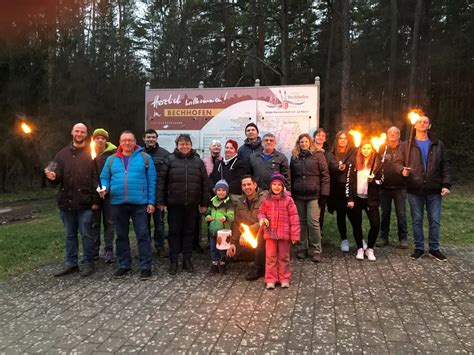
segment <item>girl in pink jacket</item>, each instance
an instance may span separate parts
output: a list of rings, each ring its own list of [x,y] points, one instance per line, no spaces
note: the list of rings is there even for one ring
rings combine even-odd
[[[266,241],[266,259],[265,278],[266,288],[270,290],[275,288],[275,283],[280,283],[282,288],[288,288],[291,279],[290,256],[290,242],[294,244],[299,241],[300,235],[300,227],[298,214],[296,206],[289,192],[285,191],[285,180],[284,176],[278,173],[274,173],[271,178],[270,187],[271,192],[263,201],[259,209],[258,218],[261,227],[264,227],[264,238]]]

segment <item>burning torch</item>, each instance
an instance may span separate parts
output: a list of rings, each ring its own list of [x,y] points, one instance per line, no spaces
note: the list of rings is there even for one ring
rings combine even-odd
[[[354,141],[354,145],[356,149],[355,154],[361,143],[362,139],[362,133],[356,130],[351,130],[348,132],[351,136],[352,135]],[[346,164],[350,156],[347,156],[342,164]]]
[[[385,143],[386,139],[386,133],[382,133],[380,136],[380,137],[375,136],[371,138],[371,142],[377,155],[379,151],[381,145]],[[371,167],[369,175],[372,175],[374,168],[375,164],[376,156],[374,156]]]
[[[95,142],[92,138],[91,140],[90,147],[91,155],[97,176],[98,176],[98,180],[100,191],[102,191],[104,190],[102,185],[98,168],[96,159],[95,159],[97,155],[95,149]]]
[[[248,244],[253,248],[255,249],[257,246],[258,242],[258,236],[260,235],[262,226],[259,229],[256,237],[254,237],[250,230],[249,226],[245,224],[241,223],[240,225],[243,231],[242,236],[246,242]]]
[[[413,143],[413,139],[414,133],[413,135],[414,130],[414,126],[417,121],[421,116],[419,110],[413,110],[408,113],[408,117],[410,121],[411,125],[409,139],[408,145],[408,149],[405,161],[405,167],[409,169],[410,157],[410,153]]]

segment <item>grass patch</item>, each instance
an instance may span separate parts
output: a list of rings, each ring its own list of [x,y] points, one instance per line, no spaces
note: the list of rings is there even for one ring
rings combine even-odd
[[[43,188],[39,189],[18,191],[16,192],[0,193],[0,203],[16,202],[25,201],[31,201],[36,200],[49,199],[54,198],[57,190],[56,188]]]
[[[43,211],[34,214],[34,220],[0,226],[0,280],[28,271],[42,264],[54,262],[62,262],[64,258],[64,229],[59,217],[55,202],[51,199],[50,207]],[[455,188],[448,198],[443,199],[441,230],[441,246],[449,244],[466,245],[474,243],[474,225],[471,221],[474,210],[474,183]],[[51,198],[54,194],[55,189],[42,189],[37,191],[27,191],[16,194],[0,194],[0,201],[22,201]],[[335,215],[326,213],[324,230],[325,236],[323,242],[326,248],[339,248],[340,241],[338,235]],[[395,210],[392,211],[390,239],[393,244],[397,242]],[[409,207],[407,205],[409,238],[409,243],[413,242]],[[347,222],[348,236],[352,245],[354,245],[350,223]],[[132,229],[131,232],[131,246],[135,247],[136,243]],[[364,216],[364,236],[368,230],[367,219]],[[203,232],[203,242],[205,242],[207,232]],[[425,235],[427,238],[427,222],[425,228]],[[167,232],[167,224],[164,228]]]
[[[26,222],[5,225],[0,227],[0,280],[32,269],[44,263],[63,260],[64,254],[64,230],[57,211],[54,209],[34,214],[37,219]]]

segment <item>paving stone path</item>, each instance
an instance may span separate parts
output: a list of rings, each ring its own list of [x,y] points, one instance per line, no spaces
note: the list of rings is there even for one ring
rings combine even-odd
[[[474,285],[473,280],[474,248],[449,247],[444,249],[450,260],[445,264],[428,257],[415,262],[409,258],[409,251],[390,248],[377,249],[378,260],[374,263],[356,261],[353,253],[346,255],[336,251],[326,253],[323,262],[317,265],[309,261],[292,260],[293,280],[290,288],[265,291],[263,281],[248,282],[243,278],[249,267],[247,263],[232,264],[225,276],[208,275],[209,261],[204,255],[195,258],[196,274],[181,273],[173,278],[166,273],[166,260],[155,260],[154,278],[149,281],[139,281],[137,272],[120,280],[110,278],[115,266],[100,265],[98,271],[90,278],[82,279],[77,274],[59,279],[50,276],[60,265],[45,266],[0,285],[0,353],[113,353],[117,352],[176,353],[344,353],[403,354],[435,352],[474,353]]]

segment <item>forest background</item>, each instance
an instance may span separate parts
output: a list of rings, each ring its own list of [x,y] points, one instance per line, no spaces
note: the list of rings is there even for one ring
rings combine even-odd
[[[154,88],[196,87],[201,80],[209,87],[253,86],[257,78],[262,85],[310,84],[318,75],[321,80],[321,125],[333,135],[339,129],[357,126],[368,132],[379,132],[393,125],[406,128],[406,112],[413,107],[421,107],[432,119],[434,132],[448,147],[453,163],[456,180],[466,179],[474,173],[474,140],[472,135],[474,123],[471,118],[473,93],[474,4],[467,0],[329,0],[325,1],[285,0],[45,0],[2,1],[0,13],[0,192],[42,184],[42,169],[60,148],[70,140],[69,132],[73,123],[82,121],[92,128],[105,127],[115,143],[121,130],[129,129],[140,135],[144,128],[144,89],[147,82]],[[35,129],[28,138],[20,133],[19,124],[25,118]]]

